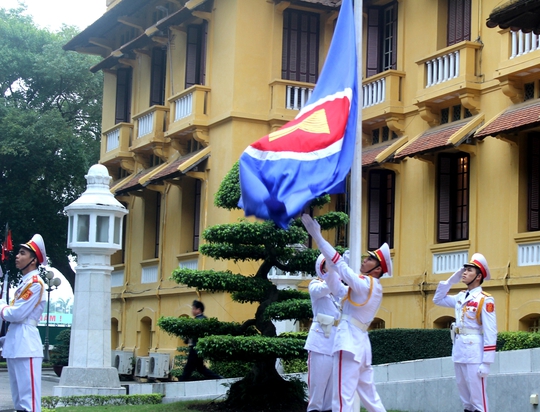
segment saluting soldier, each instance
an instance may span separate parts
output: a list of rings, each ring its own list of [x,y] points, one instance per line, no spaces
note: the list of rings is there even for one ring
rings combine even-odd
[[[486,389],[486,380],[495,357],[497,334],[495,303],[493,297],[482,290],[481,286],[484,280],[490,280],[490,271],[485,257],[479,253],[474,253],[470,262],[456,272],[446,281],[441,281],[438,286],[433,299],[435,304],[442,306],[455,308],[455,316],[456,322],[452,326],[453,347],[452,356],[455,368],[456,381],[465,412],[488,412],[488,405]],[[448,295],[451,286],[459,281],[463,282],[468,288],[452,296]]]
[[[359,394],[363,406],[370,412],[387,412],[384,407],[375,387],[373,374],[371,345],[367,331],[379,308],[382,300],[383,292],[379,279],[385,274],[392,275],[392,265],[389,248],[386,243],[374,252],[370,252],[361,264],[360,275],[354,272],[345,260],[322,236],[319,224],[308,215],[304,214],[301,219],[306,229],[316,242],[328,265],[332,266],[325,281],[335,295],[346,295],[342,302],[342,316],[336,332],[333,351],[334,355],[333,368],[333,397],[332,412],[352,412],[355,392]],[[342,280],[349,286],[343,285]]]
[[[14,294],[13,299],[8,306],[5,300],[0,300],[0,318],[10,323],[3,345],[2,355],[7,361],[13,403],[17,411],[34,412],[41,412],[41,372],[43,356],[43,346],[37,326],[45,305],[44,283],[41,279],[38,266],[46,264],[46,251],[43,239],[40,234],[35,234],[29,242],[20,245],[15,260],[15,264],[23,276]]]
[[[327,275],[326,261],[322,253],[317,260],[315,266],[317,278],[312,280],[308,287],[312,306],[313,320],[304,348],[308,351],[308,384],[309,400],[307,408],[308,412],[331,412],[332,406],[332,394],[333,346],[337,323],[340,317],[339,296],[334,296],[324,279]]]

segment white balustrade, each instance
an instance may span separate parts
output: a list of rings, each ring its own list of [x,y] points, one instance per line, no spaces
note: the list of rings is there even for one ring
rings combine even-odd
[[[521,31],[516,32],[511,32],[511,54],[510,59],[532,52],[540,48],[540,36],[533,33],[524,33]]]
[[[462,267],[464,263],[468,262],[468,251],[458,251],[446,253],[433,253],[433,274],[452,273],[456,271]]]
[[[195,259],[180,261],[178,267],[184,269],[197,270],[198,268],[198,260],[196,257]]]
[[[174,117],[174,121],[177,121],[190,115],[193,113],[193,93],[189,93],[180,97],[174,101],[175,107]]]
[[[119,127],[107,133],[106,134],[106,151],[109,152],[118,148],[119,147],[120,133],[120,129]]]
[[[443,56],[440,56],[425,63],[426,75],[426,87],[428,87],[448,81],[459,76],[460,56],[459,51],[455,51]]]
[[[363,85],[363,103],[362,108],[365,108],[376,105],[385,101],[386,87],[386,78],[382,78]]]
[[[121,270],[116,270],[112,271],[111,276],[111,287],[115,287],[122,286],[124,283],[124,271],[123,269]]]
[[[286,109],[298,110],[302,109],[305,105],[313,92],[313,88],[304,87],[288,85],[286,87]]]
[[[152,265],[154,266],[150,266],[142,267],[141,283],[152,283],[157,282],[158,278],[158,266],[156,265]]]
[[[149,134],[153,131],[153,127],[155,112],[152,112],[140,117],[138,120],[138,133],[137,138],[139,138]]]
[[[527,266],[540,265],[540,243],[528,243],[526,244],[522,244],[518,245],[518,266]]]

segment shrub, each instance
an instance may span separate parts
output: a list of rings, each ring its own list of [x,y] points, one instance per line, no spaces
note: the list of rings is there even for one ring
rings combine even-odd
[[[56,339],[56,343],[54,347],[54,351],[51,352],[50,360],[52,365],[67,366],[69,362],[70,336],[71,332],[71,328],[66,328],[57,335]]]

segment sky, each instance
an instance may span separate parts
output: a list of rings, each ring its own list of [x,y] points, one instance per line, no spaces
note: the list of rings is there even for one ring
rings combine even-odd
[[[63,23],[64,24],[77,27],[82,30],[86,28],[104,14],[106,10],[106,0],[0,0],[0,8],[9,9],[18,7],[21,3],[27,5],[27,10],[26,14],[31,15],[36,25],[54,32],[59,31]]]

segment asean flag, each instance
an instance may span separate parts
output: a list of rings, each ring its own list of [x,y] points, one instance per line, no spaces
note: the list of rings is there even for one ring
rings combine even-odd
[[[244,211],[246,216],[254,216],[266,220],[271,219],[280,227],[287,228],[292,218],[296,217],[310,201],[322,195],[345,192],[345,181],[352,165],[355,147],[358,99],[357,86],[355,32],[352,0],[343,0],[330,48],[320,77],[306,105],[292,121],[252,144],[243,153],[239,161],[241,194],[239,205]]]

